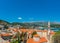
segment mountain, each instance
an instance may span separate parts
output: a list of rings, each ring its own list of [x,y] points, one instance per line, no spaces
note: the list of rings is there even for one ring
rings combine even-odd
[[[0,20],[0,24],[7,26],[8,24],[8,26],[11,25],[13,26],[18,25],[28,28],[33,27],[40,27],[38,26],[43,27],[48,27],[48,22],[27,22],[23,23],[17,22],[9,23],[8,21]],[[51,22],[51,27],[60,28],[60,24],[59,23]]]
[[[11,24],[9,22],[2,20],[0,20],[0,24],[5,25]]]

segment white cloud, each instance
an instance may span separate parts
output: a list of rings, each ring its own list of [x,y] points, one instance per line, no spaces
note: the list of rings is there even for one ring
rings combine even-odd
[[[23,18],[19,17],[17,18],[20,20]]]

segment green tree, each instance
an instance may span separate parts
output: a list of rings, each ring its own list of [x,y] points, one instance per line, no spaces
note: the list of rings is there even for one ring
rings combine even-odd
[[[34,35],[38,33],[36,32],[35,30],[32,34],[32,38],[33,36]]]
[[[53,35],[54,43],[60,43],[60,31],[56,32],[54,36]]]

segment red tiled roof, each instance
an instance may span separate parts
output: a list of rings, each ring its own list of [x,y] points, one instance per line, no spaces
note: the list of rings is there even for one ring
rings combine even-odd
[[[42,30],[36,30],[36,32],[42,32]]]
[[[6,34],[1,34],[1,36],[10,36],[12,34],[10,33],[4,33]]]
[[[39,43],[39,41],[37,42],[32,39],[34,38],[31,38],[27,40],[27,43]]]
[[[17,29],[13,29],[14,32],[17,32],[19,30]]]
[[[36,35],[32,35],[35,37],[41,37],[37,34],[34,34]]]
[[[33,38],[28,39],[27,42],[28,43],[40,43],[47,42],[47,39],[44,37],[42,37],[38,42],[34,41]]]
[[[47,42],[47,39],[44,37],[43,36],[40,40],[41,43],[43,42]]]
[[[43,32],[48,32],[48,30],[43,30]]]
[[[56,33],[53,31],[51,31],[50,34],[53,35]]]
[[[33,29],[29,29],[27,32],[30,34],[31,34],[35,31]]]
[[[26,29],[20,29],[20,31],[24,32],[28,32],[27,31]]]

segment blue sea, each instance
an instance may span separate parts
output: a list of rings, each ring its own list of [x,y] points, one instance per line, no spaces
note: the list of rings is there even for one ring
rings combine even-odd
[[[51,30],[56,31],[60,31],[60,28],[51,28]]]
[[[52,30],[56,32],[56,31],[60,31],[60,28],[49,28]],[[49,29],[47,28],[40,28],[41,30],[45,29]]]

